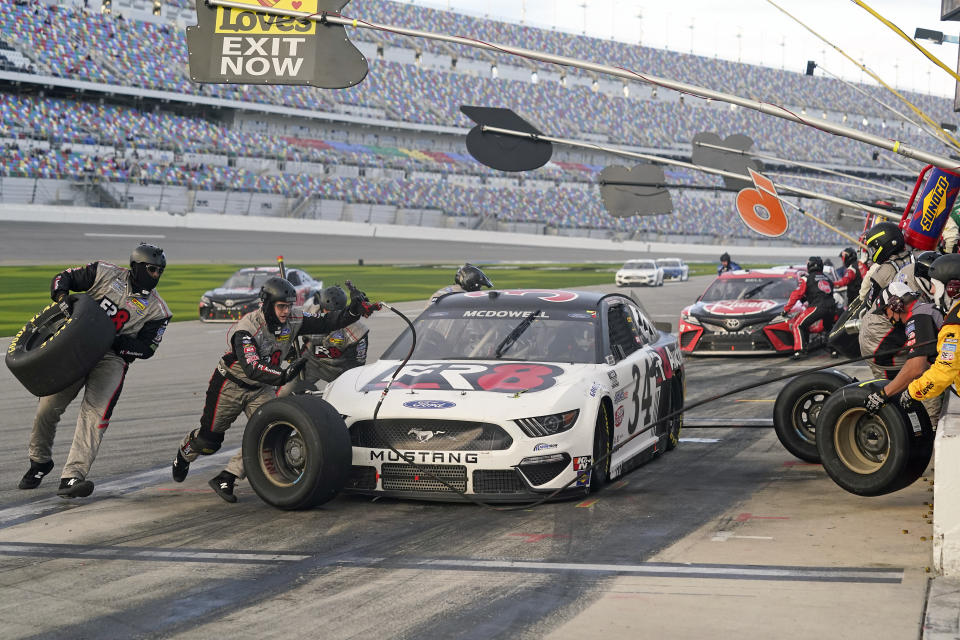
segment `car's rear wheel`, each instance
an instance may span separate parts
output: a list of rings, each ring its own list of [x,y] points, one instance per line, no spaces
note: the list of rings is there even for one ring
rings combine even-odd
[[[589,491],[597,491],[605,485],[609,479],[611,443],[610,430],[609,412],[605,403],[601,402],[598,411],[594,434],[591,475],[589,485]]]
[[[820,459],[816,444],[816,432],[817,422],[825,402],[833,392],[855,381],[847,375],[835,370],[826,370],[798,376],[785,385],[777,397],[773,413],[773,419],[776,435],[786,449],[799,459],[813,463],[819,463]]]

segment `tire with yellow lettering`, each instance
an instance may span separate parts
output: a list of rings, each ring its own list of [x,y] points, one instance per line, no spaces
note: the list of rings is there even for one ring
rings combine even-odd
[[[51,303],[31,319],[15,336],[8,349],[5,361],[10,371],[30,393],[40,397],[54,394],[85,377],[110,348],[116,335],[114,325],[106,314],[89,295],[81,293],[70,295],[71,311],[66,315],[59,304]]]
[[[289,396],[268,401],[253,414],[245,427],[242,448],[245,470],[252,489],[266,502],[272,506],[287,510],[307,509],[333,499],[346,484],[352,464],[352,447],[348,430],[343,419],[333,406],[315,395],[306,394]]]

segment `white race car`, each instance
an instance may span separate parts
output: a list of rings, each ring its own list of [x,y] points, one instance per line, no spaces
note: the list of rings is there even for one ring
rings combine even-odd
[[[416,318],[416,349],[388,392],[374,422],[373,413],[383,390],[410,350],[410,329],[397,338],[376,363],[349,370],[325,388],[323,396],[345,418],[352,444],[352,469],[346,492],[445,500],[463,499],[424,470],[463,492],[488,501],[522,501],[569,486],[562,495],[587,493],[677,444],[682,416],[655,425],[656,420],[684,406],[683,360],[675,337],[656,328],[638,302],[618,294],[552,290],[494,290],[444,295]],[[590,464],[623,443],[622,447],[590,469]]]
[[[662,286],[664,281],[664,269],[653,260],[630,260],[624,264],[622,268],[617,271],[615,275],[615,285],[620,286],[644,285],[651,286]]]

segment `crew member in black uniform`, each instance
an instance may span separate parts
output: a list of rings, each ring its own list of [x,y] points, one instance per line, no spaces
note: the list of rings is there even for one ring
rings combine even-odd
[[[795,348],[794,358],[798,359],[806,355],[807,347],[809,340],[809,327],[818,320],[823,320],[823,333],[828,333],[833,325],[836,308],[836,304],[833,295],[833,284],[823,273],[823,262],[820,256],[811,256],[807,262],[807,275],[800,279],[799,286],[791,294],[784,309],[790,310],[798,301],[807,301],[807,306],[793,321],[794,344]]]
[[[862,263],[858,261],[856,252],[851,246],[841,250],[840,257],[846,270],[842,277],[834,282],[834,288],[838,290],[846,286],[846,298],[848,304],[853,302],[858,296],[863,280],[863,276],[867,270],[866,266]]]

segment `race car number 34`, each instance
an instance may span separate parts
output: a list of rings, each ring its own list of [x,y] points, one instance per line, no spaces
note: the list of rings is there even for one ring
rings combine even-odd
[[[438,363],[434,364],[408,365],[400,373],[393,385],[398,388],[445,390],[472,390],[502,392],[535,391],[546,389],[556,384],[556,380],[563,372],[562,368],[544,363],[507,363],[495,365],[471,364]],[[365,386],[364,391],[384,389],[396,369],[390,368],[380,377]]]

